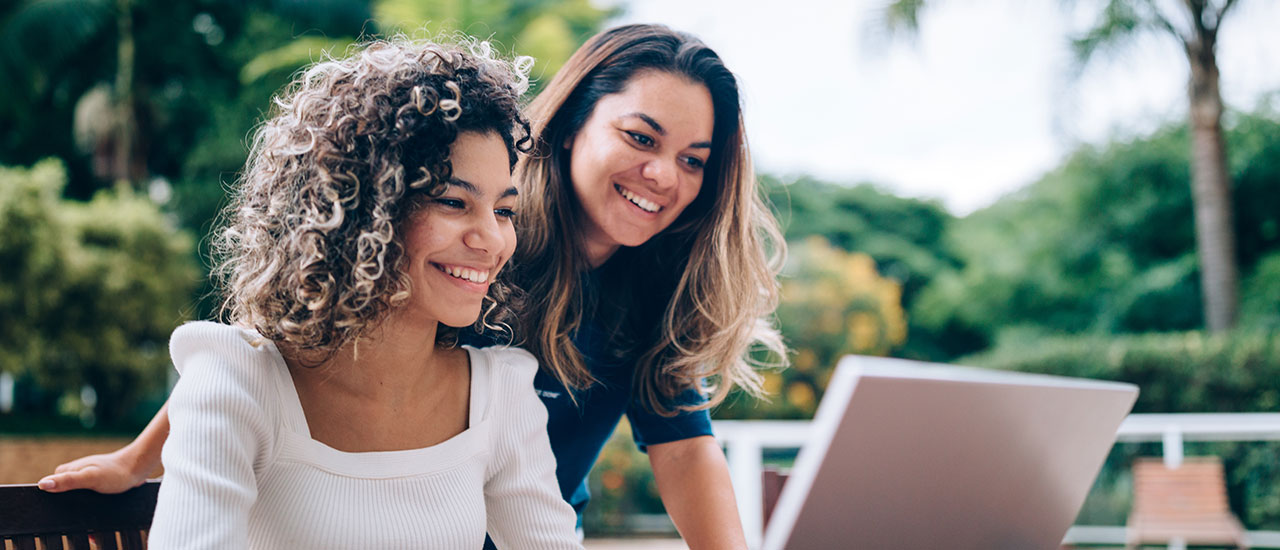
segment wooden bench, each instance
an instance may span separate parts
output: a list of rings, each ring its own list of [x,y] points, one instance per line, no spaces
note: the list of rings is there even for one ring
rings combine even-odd
[[[1126,548],[1130,549],[1149,544],[1181,546],[1196,545],[1248,547],[1246,532],[1238,519],[1229,509],[1223,467],[1217,457],[1188,457],[1178,468],[1168,468],[1159,457],[1138,459],[1133,466],[1133,503],[1126,530]]]
[[[83,490],[55,494],[41,491],[34,485],[0,485],[0,550],[34,550],[41,548],[48,550],[141,550],[145,549],[146,532],[154,515],[159,481],[151,481],[122,494],[109,495]]]

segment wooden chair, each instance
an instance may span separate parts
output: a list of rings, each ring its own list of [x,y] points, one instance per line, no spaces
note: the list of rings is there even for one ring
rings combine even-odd
[[[155,508],[159,481],[151,481],[122,494],[106,495],[84,490],[55,494],[43,492],[34,485],[0,485],[0,550],[36,550],[38,540],[41,548],[49,550],[88,550],[92,549],[115,550],[145,550],[146,531],[150,525]]]
[[[1217,457],[1189,457],[1177,468],[1169,468],[1158,458],[1139,459],[1133,466],[1133,504],[1126,529],[1126,548],[1132,549],[1145,544],[1189,545],[1231,546],[1244,549],[1249,548],[1244,527],[1229,509],[1223,467]]]
[[[776,467],[770,466],[762,469],[763,528],[767,528],[769,522],[780,495],[789,475],[789,470],[781,470]]]

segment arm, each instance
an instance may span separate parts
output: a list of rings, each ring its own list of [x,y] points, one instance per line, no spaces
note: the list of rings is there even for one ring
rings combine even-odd
[[[537,368],[536,361],[526,352],[513,350],[515,372],[494,371],[491,388],[504,384],[498,381],[505,378],[516,383],[507,383],[505,391],[491,393],[488,399],[494,418],[494,453],[485,487],[485,498],[488,514],[486,527],[497,548],[582,550],[576,531],[576,514],[560,494],[555,474],[556,463],[546,429],[548,415],[545,407],[534,391],[533,378]]]
[[[63,492],[75,489],[89,489],[102,493],[114,494],[142,485],[147,475],[159,468],[161,461],[161,450],[169,432],[168,404],[166,403],[136,439],[124,447],[114,452],[83,457],[58,466],[53,474],[42,478],[38,484],[40,489],[51,492]]]
[[[647,446],[648,454],[662,501],[674,523],[691,550],[716,549],[746,549],[746,544],[724,455],[713,436],[700,436],[692,438]]]

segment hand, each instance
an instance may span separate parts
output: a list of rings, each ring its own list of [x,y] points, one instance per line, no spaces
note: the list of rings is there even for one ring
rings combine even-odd
[[[58,466],[53,474],[42,478],[38,483],[38,487],[42,490],[55,493],[78,489],[89,489],[97,492],[111,494],[123,492],[140,485],[146,480],[148,471],[144,471],[126,447],[111,453],[86,456]]]

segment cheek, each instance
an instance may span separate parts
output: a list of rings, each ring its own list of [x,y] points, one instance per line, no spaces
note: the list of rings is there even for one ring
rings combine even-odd
[[[415,226],[413,230],[405,236],[404,244],[405,248],[405,255],[415,264],[420,264],[425,257],[441,248],[441,240],[445,239],[446,228],[437,223],[423,223]]]
[[[697,175],[690,175],[688,179],[683,184],[683,188],[680,194],[680,210],[674,214],[678,216],[691,204],[695,201],[702,190],[703,180],[703,176],[699,174]]]
[[[587,133],[577,140],[571,151],[570,174],[574,188],[581,194],[600,193],[611,188],[609,182],[611,177],[637,162],[633,157],[634,151],[609,136],[596,133]]]
[[[505,244],[503,260],[504,263],[513,255],[518,243],[516,231],[514,225],[508,225],[504,233]]]

